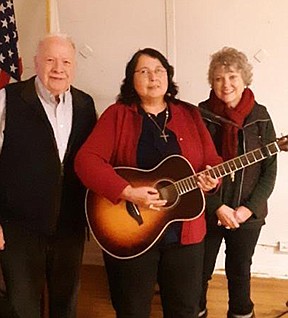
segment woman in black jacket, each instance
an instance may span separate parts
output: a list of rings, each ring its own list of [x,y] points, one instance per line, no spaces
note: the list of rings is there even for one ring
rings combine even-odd
[[[254,250],[267,214],[267,200],[273,190],[276,176],[276,156],[272,156],[224,177],[221,191],[207,201],[208,214],[207,219],[208,230],[205,242],[205,256],[203,278],[203,292],[200,307],[199,317],[207,317],[206,299],[208,283],[212,276],[220,246],[224,237],[225,243],[225,269],[228,282],[229,300],[227,318],[246,318],[255,317],[254,306],[250,296],[250,271]],[[256,102],[252,91],[248,88],[252,80],[252,68],[244,54],[233,48],[225,47],[212,55],[208,75],[209,82],[212,88],[208,100],[201,102],[199,106],[218,151],[225,161],[261,147],[275,140],[275,133],[271,119],[266,108]]]

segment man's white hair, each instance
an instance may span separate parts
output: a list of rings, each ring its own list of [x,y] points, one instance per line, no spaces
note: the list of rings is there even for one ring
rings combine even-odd
[[[37,46],[36,55],[38,55],[39,51],[39,50],[42,45],[47,39],[56,37],[59,38],[63,39],[70,43],[73,49],[76,51],[76,47],[74,42],[71,37],[64,33],[56,32],[54,33],[49,33],[47,34],[39,41]]]

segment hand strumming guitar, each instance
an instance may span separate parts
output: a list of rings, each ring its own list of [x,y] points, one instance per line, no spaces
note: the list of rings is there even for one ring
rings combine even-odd
[[[128,185],[123,191],[121,195],[121,199],[129,201],[141,207],[147,207],[151,209],[159,210],[161,206],[162,208],[167,202],[167,200],[162,200],[161,201],[159,192],[155,188],[147,186],[135,187],[130,186],[132,185]]]

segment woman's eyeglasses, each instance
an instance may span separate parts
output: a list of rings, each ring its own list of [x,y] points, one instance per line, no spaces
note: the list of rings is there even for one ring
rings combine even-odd
[[[140,77],[147,78],[151,77],[153,73],[157,78],[160,78],[165,74],[167,73],[166,69],[162,67],[158,67],[154,70],[151,70],[147,68],[142,68],[138,70],[137,70],[133,73],[137,73]]]

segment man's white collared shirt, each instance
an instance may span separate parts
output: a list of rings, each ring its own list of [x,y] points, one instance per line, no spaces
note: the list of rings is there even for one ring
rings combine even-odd
[[[55,97],[45,88],[38,77],[36,77],[35,82],[35,86],[37,94],[42,104],[53,130],[56,142],[58,148],[59,156],[60,160],[63,161],[72,127],[72,116],[73,112],[72,107],[72,96],[70,90],[68,90],[59,96],[59,101],[56,101]],[[6,92],[4,88],[0,90],[0,151],[3,144],[5,124],[6,114]]]

